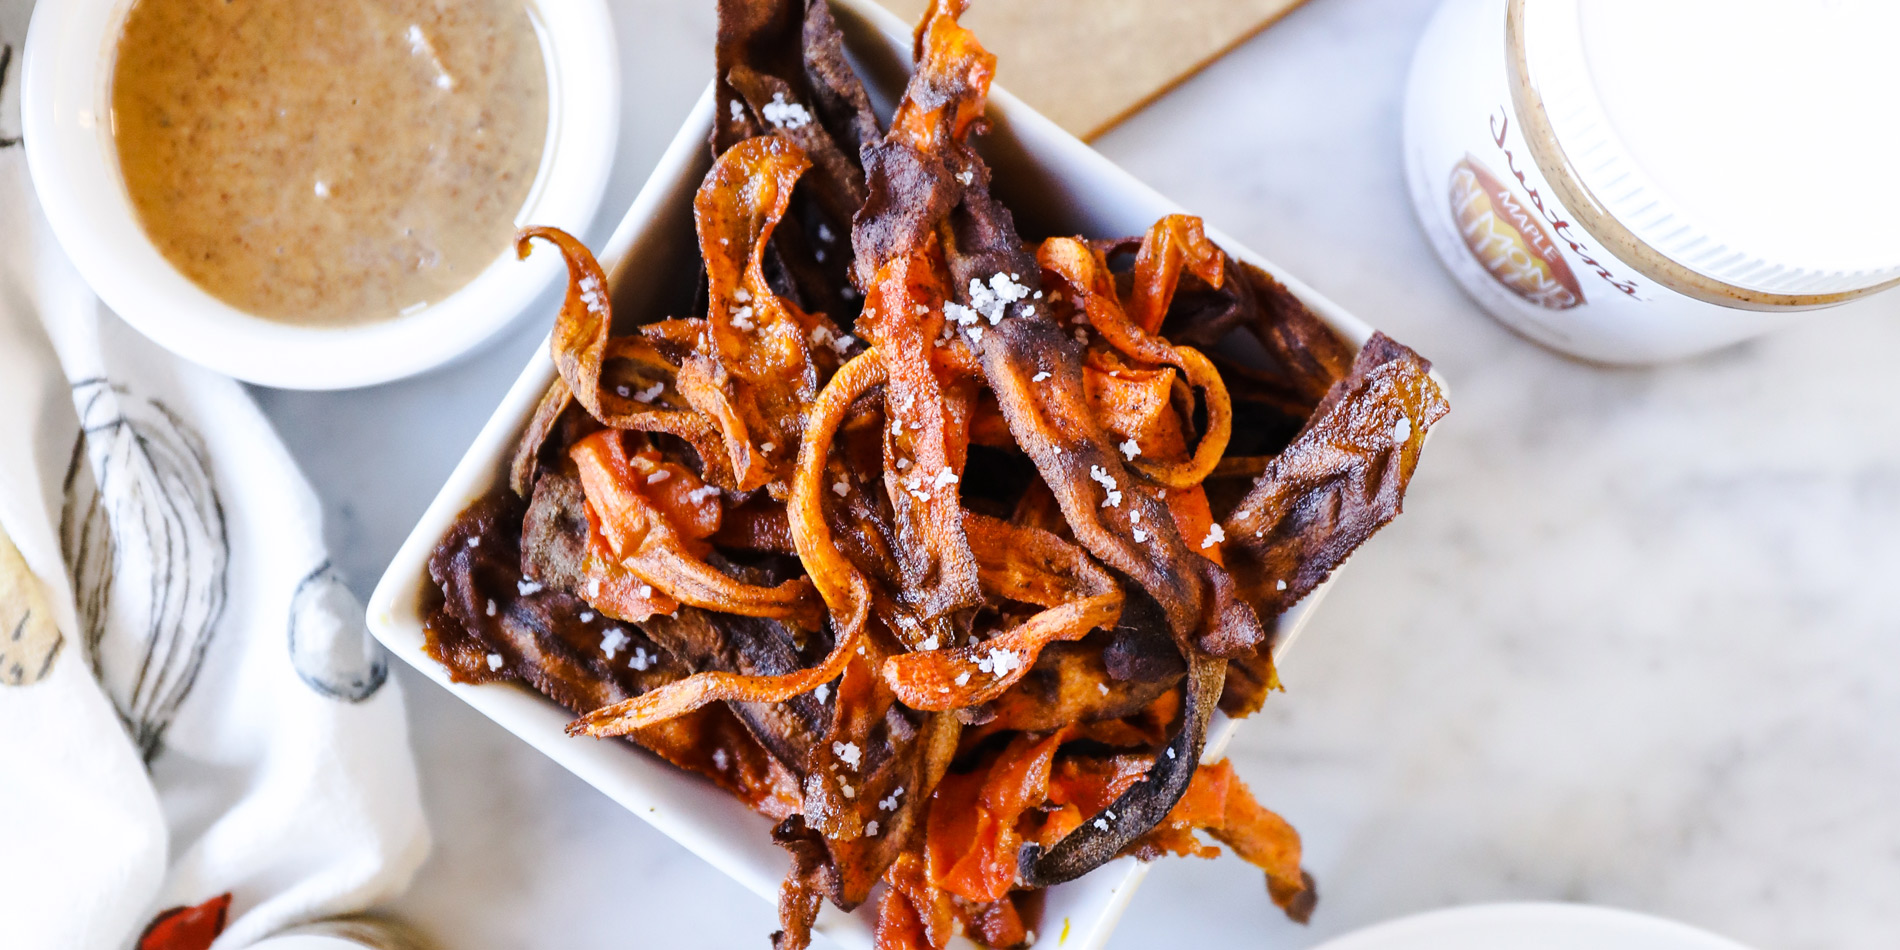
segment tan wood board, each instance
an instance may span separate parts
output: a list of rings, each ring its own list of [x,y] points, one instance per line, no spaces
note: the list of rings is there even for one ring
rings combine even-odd
[[[976,0],[962,20],[999,59],[997,82],[1073,133],[1086,139],[1099,134],[1299,5],[1304,0]],[[883,5],[913,23],[928,7],[928,0],[879,0]]]

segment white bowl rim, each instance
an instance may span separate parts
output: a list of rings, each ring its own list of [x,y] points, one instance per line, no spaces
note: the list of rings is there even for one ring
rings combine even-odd
[[[472,350],[508,325],[563,272],[549,256],[519,264],[506,252],[463,287],[425,308],[386,320],[342,327],[297,326],[247,314],[209,294],[172,266],[146,235],[122,183],[110,127],[110,89],[117,36],[133,0],[62,0],[38,4],[31,21],[21,74],[22,135],[35,190],[55,236],[98,297],[143,334],[173,352],[216,371],[254,383],[291,389],[337,389],[372,385],[426,371]],[[550,100],[548,135],[537,176],[515,222],[550,225],[579,233],[590,224],[605,192],[618,143],[621,93],[619,54],[607,0],[524,0],[535,23],[548,71]]]
[[[1313,950],[1437,950],[1444,947],[1467,947],[1473,950],[1491,950],[1498,947],[1543,946],[1543,942],[1563,938],[1599,939],[1582,946],[1634,950],[1750,950],[1741,943],[1684,923],[1623,908],[1558,901],[1522,901],[1472,904],[1427,911],[1368,926],[1328,940]],[[1567,941],[1562,947],[1578,946]]]

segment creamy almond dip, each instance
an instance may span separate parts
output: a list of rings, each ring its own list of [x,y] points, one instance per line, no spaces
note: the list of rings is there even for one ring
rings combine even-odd
[[[548,72],[523,0],[136,0],[119,41],[112,85],[113,130],[124,180],[145,231],[170,262],[209,293],[248,313],[294,324],[343,325],[389,318],[449,295],[506,252],[541,159],[548,129]]]

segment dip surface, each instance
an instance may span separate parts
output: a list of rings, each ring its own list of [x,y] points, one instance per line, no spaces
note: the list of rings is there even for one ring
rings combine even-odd
[[[124,180],[145,230],[169,261],[207,291],[243,311],[290,323],[331,326],[388,319],[415,305],[439,300],[471,280],[510,247],[515,221],[536,175],[547,135],[549,84],[538,41],[523,0],[136,0],[120,37],[113,79],[113,130]]]

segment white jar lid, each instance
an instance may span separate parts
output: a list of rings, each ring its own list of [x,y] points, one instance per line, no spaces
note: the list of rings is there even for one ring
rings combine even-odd
[[[1900,34],[1900,1],[1871,0],[1520,0],[1523,82],[1541,100],[1555,143],[1574,178],[1609,216],[1651,249],[1688,270],[1736,288],[1772,295],[1831,295],[1862,290],[1900,279],[1900,57],[1892,49]]]

